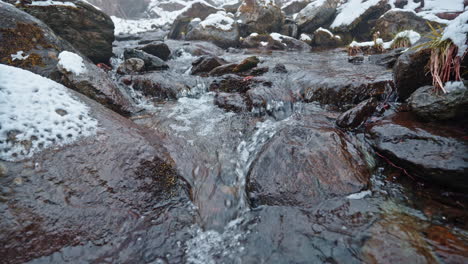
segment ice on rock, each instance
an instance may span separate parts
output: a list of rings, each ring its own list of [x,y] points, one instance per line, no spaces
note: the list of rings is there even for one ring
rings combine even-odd
[[[82,137],[93,135],[96,131],[98,122],[89,115],[89,110],[87,106],[71,96],[66,87],[51,80],[22,69],[0,64],[0,110],[0,159],[10,161],[17,161],[31,157],[36,153],[48,147],[69,144]]]

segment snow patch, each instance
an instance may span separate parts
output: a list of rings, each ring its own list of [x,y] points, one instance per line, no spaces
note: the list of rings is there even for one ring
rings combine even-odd
[[[224,31],[228,31],[232,30],[235,23],[234,19],[227,14],[227,13],[223,11],[219,11],[219,12],[210,15],[203,21],[199,24],[204,28],[209,27],[213,27]]]
[[[336,17],[331,26],[332,29],[337,28],[343,26],[347,26],[351,24],[371,7],[376,5],[382,0],[350,0],[338,8],[339,13]]]
[[[24,55],[24,51],[19,51],[15,54],[12,54],[11,57],[13,61],[18,60],[26,60],[29,56],[30,55],[24,56],[23,53]]]
[[[64,51],[59,54],[59,59],[58,66],[61,68],[78,76],[78,75],[82,74],[86,72],[86,68],[82,57],[75,53],[66,51]]]
[[[371,195],[372,195],[372,192],[369,190],[365,191],[364,191],[357,193],[352,194],[347,196],[346,198],[352,200],[359,200]]]
[[[46,0],[48,1],[32,1],[32,3],[28,5],[31,6],[65,6],[77,8],[77,7],[74,3],[70,2],[66,2],[58,1]]]
[[[466,90],[467,88],[463,82],[459,81],[457,82],[447,82],[444,87],[445,89],[448,93],[453,92],[459,90]]]
[[[71,143],[82,137],[89,136],[95,134],[98,122],[89,115],[89,110],[87,106],[70,95],[66,87],[51,80],[22,69],[0,64],[0,120],[0,159],[11,161],[19,161],[23,159],[32,157],[35,153],[52,146],[58,146]]]

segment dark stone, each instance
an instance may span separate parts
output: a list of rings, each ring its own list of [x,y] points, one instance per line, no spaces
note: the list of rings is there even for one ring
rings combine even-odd
[[[222,75],[234,73],[234,69],[239,65],[237,64],[232,63],[230,64],[223,65],[215,68],[211,71],[209,73],[210,76],[222,76]]]
[[[235,73],[239,73],[248,71],[256,67],[260,61],[256,56],[252,56],[245,59],[234,68],[233,71]]]
[[[399,100],[404,101],[417,89],[423,86],[432,84],[432,80],[431,76],[427,72],[426,66],[428,65],[430,59],[431,53],[430,49],[422,49],[414,50],[410,49],[399,57],[394,67],[394,78],[395,84],[399,98]],[[419,42],[415,45],[419,45],[423,42]]]
[[[302,116],[294,123],[277,132],[264,146],[253,162],[248,175],[247,190],[255,205],[274,205],[310,207],[329,197],[359,192],[367,186],[370,174],[365,160],[358,150],[346,137],[344,133],[333,127],[325,116],[318,113],[311,116]]]
[[[113,56],[112,45],[114,38],[114,25],[110,17],[101,11],[88,4],[81,1],[71,0],[78,8],[60,5],[55,5],[37,6],[24,4],[18,5],[21,9],[43,21],[46,24],[60,37],[71,43],[74,47],[96,64],[99,63],[108,63],[110,58]]]
[[[404,168],[409,174],[426,180],[466,192],[468,189],[468,181],[465,179],[468,174],[468,162],[466,155],[468,149],[466,137],[465,133],[456,128],[437,124],[420,122],[410,113],[397,113],[368,127],[368,136],[376,150],[397,165]]]
[[[375,98],[371,98],[364,101],[359,104],[355,107],[347,111],[339,116],[336,123],[339,127],[349,129],[354,129],[359,127],[371,117],[375,111],[377,106],[378,102]]]
[[[145,62],[143,60],[136,58],[126,59],[121,65],[120,64],[117,70],[117,73],[122,74],[127,74],[138,73],[143,71],[145,66]]]
[[[352,56],[354,57],[349,57],[348,60],[349,63],[356,64],[362,64],[364,61],[364,57],[362,56]]]
[[[168,44],[162,43],[157,43],[153,44],[149,44],[139,49],[149,54],[157,57],[165,61],[167,61],[169,58],[171,54],[171,51],[167,45]]]
[[[410,97],[408,101],[412,111],[422,118],[429,121],[440,120],[440,121],[453,119],[468,120],[468,90],[466,87],[455,90],[445,94],[436,91],[433,86],[425,86],[416,90]]]
[[[217,93],[214,100],[214,104],[223,109],[230,112],[245,112],[250,111],[250,108],[247,103],[245,97],[238,93],[224,93],[220,92],[222,93]]]
[[[283,64],[276,64],[274,68],[273,67],[273,72],[276,73],[288,73],[288,70],[287,70],[285,65]]]
[[[246,80],[243,78],[236,75],[226,75],[220,80],[215,80],[210,86],[210,91],[217,91],[225,93],[245,93],[252,87],[250,86],[252,82],[251,80]]]
[[[169,68],[169,66],[161,59],[155,56],[149,54],[143,51],[138,50],[134,49],[128,49],[128,48],[124,50],[124,58],[126,59],[137,58],[143,60],[145,63],[145,70],[148,71],[152,71],[165,70]]]
[[[316,30],[314,33],[313,37],[312,44],[314,47],[327,48],[335,48],[343,45],[343,41],[342,41],[341,37],[330,34],[330,33],[323,30]]]
[[[222,59],[219,58],[214,56],[202,56],[192,63],[192,68],[191,73],[192,75],[203,74],[209,73],[209,72],[218,67],[227,63],[227,62]]]
[[[175,100],[179,98],[183,95],[188,93],[191,87],[197,87],[196,79],[192,78],[188,79],[184,78],[180,78],[179,74],[175,72],[165,72],[164,75],[157,72],[149,73],[136,76],[133,76],[132,80],[134,89],[141,92],[145,96],[149,98],[153,101],[157,101],[159,102],[169,100]],[[121,78],[126,79],[126,75]]]

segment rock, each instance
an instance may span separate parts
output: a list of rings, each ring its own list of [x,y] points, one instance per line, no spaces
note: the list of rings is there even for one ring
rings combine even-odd
[[[312,2],[299,12],[296,18],[297,25],[299,26],[299,31],[302,33],[309,33],[311,34],[324,25],[331,22],[336,13],[336,9],[340,0],[327,0],[322,2],[317,3],[317,1]],[[316,5],[319,4],[319,6]]]
[[[401,9],[408,4],[408,0],[396,0],[394,3],[395,7],[397,8],[401,8]]]
[[[3,262],[14,263],[35,262],[58,263],[68,259],[73,262],[77,260],[76,252],[80,252],[80,259],[93,262],[105,255],[107,260],[113,262],[142,262],[149,261],[140,252],[156,249],[174,262],[181,262],[184,250],[177,248],[176,243],[187,239],[188,229],[194,222],[193,217],[186,205],[189,201],[188,186],[177,173],[174,164],[164,148],[159,145],[160,139],[154,134],[148,138],[148,131],[142,129],[129,120],[109,110],[80,94],[72,92],[73,98],[82,102],[89,108],[90,114],[100,124],[96,136],[87,137],[68,145],[49,148],[33,156],[31,160],[23,160],[16,162],[1,162],[7,169],[7,174],[0,178],[0,220],[0,253]],[[10,188],[15,191],[4,197],[3,187]],[[141,243],[135,244],[136,236]],[[119,249],[114,248],[117,242]],[[123,250],[127,253],[119,254]]]
[[[184,39],[186,34],[188,33],[189,25],[192,20],[196,18],[203,20],[211,14],[218,12],[219,10],[211,6],[201,2],[195,2],[176,18],[171,28],[168,38],[173,39]]]
[[[431,32],[431,28],[429,27],[428,22],[430,22],[436,29],[438,25],[444,26],[440,24],[433,21],[429,21],[423,18],[422,18],[413,12],[402,11],[398,10],[390,10],[382,16],[378,18],[372,32],[380,32],[380,37],[385,41],[391,41],[402,29],[415,31],[421,34]]]
[[[397,113],[371,125],[368,128],[368,136],[374,148],[382,155],[389,159],[395,164],[405,169],[409,175],[415,176],[437,184],[464,191],[468,191],[468,184],[466,180],[466,175],[468,175],[468,160],[465,158],[468,147],[465,133],[456,128],[437,124],[420,122],[410,113]]]
[[[153,44],[149,44],[139,49],[149,54],[157,57],[163,60],[163,61],[167,61],[169,58],[171,54],[171,51],[167,45],[168,44],[162,43],[157,43]]]
[[[331,32],[322,28],[319,28],[314,32],[313,37],[312,44],[314,47],[329,48],[335,48],[343,45],[344,44],[340,36],[335,35]]]
[[[140,50],[126,48],[124,51],[124,59],[128,60],[126,59],[137,58],[143,60],[145,65],[145,71],[152,71],[165,70],[169,68],[169,66],[161,59],[157,57]]]
[[[298,1],[293,1],[286,3],[287,4],[281,7],[283,8],[281,8],[284,13],[289,16],[289,15],[293,15],[300,12],[302,10],[310,3],[310,0],[300,0]]]
[[[273,72],[276,73],[288,73],[288,72],[285,65],[283,64],[276,64],[274,68],[273,67]]]
[[[281,49],[292,51],[294,50],[299,51],[304,51],[306,52],[311,50],[311,49],[310,45],[300,40],[298,40],[294,38],[286,36],[276,33],[269,34],[278,44],[275,45],[275,47],[279,46],[283,48]]]
[[[191,87],[197,87],[196,79],[190,78],[191,79],[180,78],[180,74],[173,72],[165,72],[163,75],[158,72],[154,73],[149,73],[137,76],[133,76],[133,88],[137,91],[139,91],[145,96],[153,101],[160,101],[175,100],[185,95],[190,91]],[[126,75],[121,78],[126,80]]]
[[[208,56],[203,56],[198,59],[192,63],[192,68],[191,73],[192,75],[203,74],[209,73],[209,72],[218,67],[227,63],[227,62],[220,58],[215,56],[210,56],[206,55]]]
[[[185,38],[187,40],[200,40],[209,41],[223,48],[235,47],[239,45],[240,34],[239,29],[236,23],[232,14],[226,14],[223,10],[214,14],[209,15],[208,17],[188,32]]]
[[[241,36],[244,37],[249,35],[252,33],[265,34],[275,32],[279,32],[284,24],[284,16],[279,7],[274,4],[267,4],[267,3],[254,0],[243,0],[242,4],[239,8],[236,14],[236,19],[242,21],[238,23],[240,23],[242,28],[241,32]]]
[[[109,63],[109,59],[113,56],[112,45],[114,39],[114,25],[110,17],[101,11],[90,5],[82,1],[74,0],[69,0],[77,7],[73,7],[62,5],[34,5],[22,4],[16,5],[21,9],[43,21],[46,24],[60,37],[71,43],[76,49],[95,63]]]
[[[236,75],[231,75],[231,74],[223,77],[223,79],[219,80],[215,80],[210,86],[209,90],[212,91],[216,91],[226,93],[245,93],[251,88],[252,80],[243,80],[245,79]]]
[[[425,49],[421,48],[416,50],[412,49],[409,50],[399,57],[394,67],[394,80],[399,100],[404,101],[417,89],[423,86],[432,84],[432,78],[427,72],[426,66],[428,65],[430,59],[431,53],[430,49]],[[422,44],[424,40],[420,40],[416,45]]]
[[[259,48],[273,50],[282,50],[284,49],[284,45],[282,45],[280,41],[276,41],[268,34],[251,34],[251,35],[241,40],[241,47],[244,48]]]
[[[127,74],[138,73],[143,71],[145,66],[145,62],[141,59],[135,58],[131,58],[126,60],[118,67],[117,72],[120,74]]]
[[[56,36],[54,32],[41,21],[22,11],[6,3],[0,2],[0,41],[2,44],[2,49],[0,49],[0,62],[9,65],[25,69],[54,80],[97,101],[109,108],[121,114],[127,115],[134,110],[131,102],[128,98],[113,82],[107,75],[67,42]],[[59,69],[58,65],[60,53],[64,51],[71,51],[82,58],[85,70],[82,74],[78,75]],[[17,54],[22,52],[23,56],[28,58],[22,60],[12,60],[11,55]]]
[[[223,109],[230,112],[246,112],[250,111],[250,108],[247,103],[246,100],[243,96],[238,93],[224,93],[220,92],[222,93],[217,93],[214,100],[214,104]]]
[[[238,0],[237,2],[229,1],[221,6],[221,8],[225,10],[226,12],[235,14],[242,3],[242,0]]]
[[[391,5],[389,4],[387,0],[383,0],[376,2],[372,2],[372,5],[365,10],[360,16],[355,19],[350,23],[342,24],[334,21],[342,21],[341,13],[339,13],[330,27],[334,32],[342,37],[345,43],[349,43],[354,40],[359,41],[368,41],[373,39],[372,29],[374,28],[377,19],[391,9]],[[350,6],[346,6],[346,4],[341,6],[342,9],[354,8],[356,7]],[[361,0],[361,5],[364,5],[365,0]],[[342,14],[345,16],[348,14]]]
[[[272,205],[310,207],[330,197],[359,192],[367,186],[370,174],[365,161],[358,150],[346,137],[344,133],[333,127],[325,116],[318,113],[314,115],[297,117],[297,122],[290,124],[275,134],[264,146],[253,162],[248,175],[247,190],[255,205]]]
[[[369,61],[377,65],[384,66],[388,68],[393,68],[399,57],[403,54],[406,49],[404,48],[398,48],[400,49],[395,49],[383,54],[378,54],[370,55],[369,57]]]
[[[239,64],[232,63],[230,64],[223,65],[215,68],[211,71],[209,72],[209,76],[221,76],[227,74],[232,74],[234,70],[238,65]]]
[[[461,87],[445,94],[438,94],[433,86],[425,86],[418,89],[407,99],[412,111],[422,118],[429,121],[440,120],[440,121],[454,119],[467,119],[468,115],[468,90],[461,82]]]
[[[348,58],[348,62],[353,64],[358,65],[363,63],[365,58],[363,57],[365,56],[353,56]]]
[[[359,104],[355,107],[347,111],[339,116],[336,123],[339,127],[349,129],[354,129],[360,126],[370,118],[375,111],[377,107],[378,102],[375,98],[371,98],[364,101]]]
[[[259,64],[260,60],[255,56],[252,56],[245,59],[240,63],[233,69],[233,72],[236,73],[246,72],[254,68]]]

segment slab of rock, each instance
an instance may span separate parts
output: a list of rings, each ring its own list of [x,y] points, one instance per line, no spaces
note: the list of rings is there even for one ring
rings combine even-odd
[[[126,60],[120,65],[119,66],[117,70],[117,73],[122,74],[127,74],[138,73],[143,71],[145,66],[145,62],[141,59],[135,58],[131,58]]]
[[[338,0],[325,0],[327,1],[318,2],[322,4],[317,6],[318,1],[312,2],[299,12],[296,18],[296,21],[299,27],[299,31],[302,33],[308,33],[312,34],[314,31],[332,21],[337,11],[336,9],[340,1]]]
[[[426,180],[431,182],[461,190],[468,191],[468,182],[466,178],[468,174],[468,160],[466,156],[468,149],[466,134],[462,131],[456,128],[430,123],[423,123],[419,121],[410,113],[397,113],[368,127],[368,136],[371,141],[373,146],[378,152],[391,160],[397,165],[404,168],[409,174]]]
[[[227,63],[227,62],[220,58],[215,56],[210,56],[206,55],[201,57],[192,63],[192,67],[191,74],[194,75],[200,74],[204,74],[208,73],[214,69]]]
[[[172,26],[169,35],[168,33],[168,38],[173,39],[184,39],[186,34],[189,32],[189,26],[191,21],[196,18],[203,20],[211,14],[221,11],[213,7],[204,3],[199,2],[195,2],[185,11],[176,18]]]
[[[460,87],[445,94],[436,91],[433,86],[424,86],[415,91],[407,100],[410,106],[412,111],[422,118],[430,121],[437,120],[441,121],[455,119],[466,120],[468,116],[468,89],[460,81]]]

